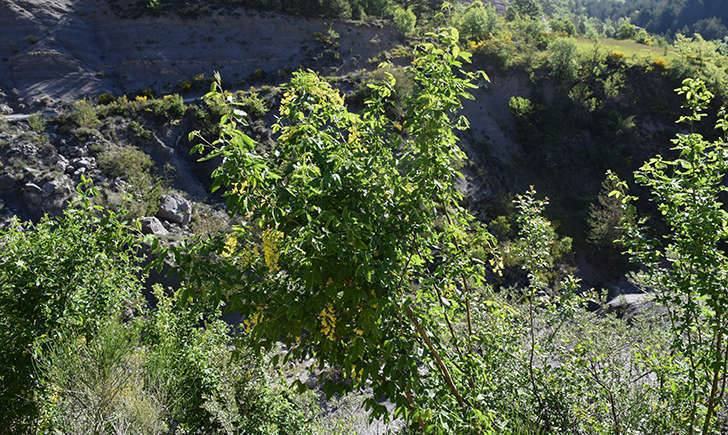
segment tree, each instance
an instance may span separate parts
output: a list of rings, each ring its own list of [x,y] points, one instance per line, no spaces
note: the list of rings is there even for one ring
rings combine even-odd
[[[396,6],[393,11],[393,21],[395,29],[403,35],[409,35],[414,31],[416,23],[417,17],[411,9],[405,9],[400,6]]]
[[[562,38],[554,41],[548,46],[548,62],[554,77],[560,79],[563,83],[568,85],[576,77],[578,64],[576,59],[577,53],[577,48],[575,44],[572,40]]]
[[[221,298],[243,315],[252,340],[263,349],[285,343],[285,359],[315,356],[321,367],[333,367],[345,383],[323,373],[320,380],[328,393],[371,386],[373,392],[366,405],[376,415],[386,415],[386,409],[374,399],[385,396],[396,402],[397,413],[424,427],[429,424],[475,432],[488,430],[493,422],[490,414],[478,410],[487,404],[477,399],[478,391],[487,386],[475,350],[471,301],[484,278],[483,264],[468,254],[471,242],[485,248],[494,241],[461,205],[462,195],[454,185],[465,158],[452,128],[467,128],[467,120],[456,115],[476,75],[460,68],[470,55],[458,49],[458,31],[449,29],[428,36],[437,41],[421,45],[412,64],[415,92],[407,98],[403,126],[388,120],[384,114],[395,83],[391,76],[382,84],[372,84],[373,95],[360,115],[349,111],[339,93],[313,72],[296,72],[285,90],[275,131],[279,134],[276,148],[266,151],[240,131],[243,113],[233,107],[230,115],[221,118],[221,136],[209,143],[196,131],[190,135],[202,143],[194,149],[208,152],[205,159],[222,158],[221,166],[213,172],[213,189],[224,189],[228,210],[246,220],[231,233],[207,241],[196,239],[169,251],[200,297]],[[224,99],[218,81],[206,98]]]
[[[535,19],[540,18],[541,14],[541,9],[536,0],[513,0],[510,4],[507,10],[507,17],[510,21],[517,17],[521,17]]]
[[[703,113],[713,96],[701,80],[686,79],[676,92],[685,96],[687,113],[677,121],[690,127],[690,133],[678,135],[673,141],[677,157],[671,161],[659,155],[646,162],[635,174],[635,181],[649,190],[663,220],[665,231],[661,234],[649,226],[647,218],[636,219],[635,197],[622,195],[627,185],[613,178],[620,188],[611,193],[624,201],[623,236],[621,240],[632,260],[644,266],[646,282],[657,290],[659,299],[667,310],[674,339],[672,351],[687,358],[688,405],[686,415],[682,416],[691,434],[702,426],[702,433],[710,433],[715,423],[715,410],[723,400],[727,358],[726,346],[728,298],[728,258],[724,250],[728,234],[728,213],[721,199],[727,190],[725,183],[728,169],[726,137],[710,143],[694,130],[694,125],[707,115]],[[728,129],[728,118],[723,110],[717,127],[725,133]]]
[[[607,171],[606,177],[603,181],[595,203],[590,204],[588,212],[587,225],[588,223],[587,241],[602,252],[611,260],[616,261],[621,257],[619,250],[615,243],[624,234],[621,226],[624,215],[624,210],[622,206],[622,201],[614,191],[620,192],[619,180],[612,171]]]
[[[475,40],[484,40],[490,38],[495,31],[498,21],[497,14],[494,7],[491,4],[485,5],[480,1],[475,1],[462,10],[454,20],[462,38],[467,38]]]

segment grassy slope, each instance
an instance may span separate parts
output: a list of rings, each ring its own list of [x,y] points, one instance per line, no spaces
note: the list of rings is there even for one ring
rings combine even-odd
[[[601,38],[598,40],[599,46],[599,51],[609,53],[616,51],[623,53],[627,59],[635,61],[647,61],[651,62],[661,58],[670,63],[679,59],[679,55],[674,51],[670,49],[657,46],[650,46],[636,42],[632,40],[619,40],[611,38]],[[593,51],[594,45],[594,41],[590,39],[581,37],[570,38],[576,43],[578,50],[581,55],[590,55]]]

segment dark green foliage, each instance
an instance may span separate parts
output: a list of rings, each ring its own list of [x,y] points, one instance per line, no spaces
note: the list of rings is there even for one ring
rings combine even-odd
[[[541,18],[541,8],[537,0],[512,0],[509,5],[506,16],[510,20],[516,19],[517,17],[535,19]]]
[[[728,25],[728,10],[723,0],[639,0],[622,2],[611,0],[542,0],[548,5],[548,9],[560,14],[569,15],[577,11],[581,14],[597,17],[604,20],[609,19],[614,22],[623,17],[631,18],[633,23],[653,33],[672,35],[678,33],[707,32],[702,36],[713,39],[720,39],[726,36],[726,25]]]

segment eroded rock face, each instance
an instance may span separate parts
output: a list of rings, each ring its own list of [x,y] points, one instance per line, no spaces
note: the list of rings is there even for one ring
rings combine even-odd
[[[191,203],[179,194],[172,194],[162,196],[160,207],[156,217],[178,224],[185,225],[189,223],[191,219],[192,211]]]
[[[331,66],[346,72],[360,68],[358,59],[368,59],[384,49],[393,46],[397,39],[392,29],[367,23],[353,24],[315,18],[303,18],[238,8],[223,14],[202,15],[190,21],[173,14],[130,16],[118,16],[115,11],[129,8],[117,0],[2,0],[0,4],[0,29],[4,30],[0,43],[0,89],[18,89],[20,97],[38,100],[42,94],[52,100],[69,102],[84,96],[96,96],[102,93],[118,95],[149,87],[161,92],[168,85],[176,86],[200,73],[208,74],[217,69],[226,80],[234,81],[248,77],[258,69],[267,74],[276,75],[279,70],[310,66],[311,57],[321,51],[320,43],[314,35],[317,31],[324,34],[331,25],[342,36],[339,49],[342,53],[356,52],[356,56],[338,59]]]

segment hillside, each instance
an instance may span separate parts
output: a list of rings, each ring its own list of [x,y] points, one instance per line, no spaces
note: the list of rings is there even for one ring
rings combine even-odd
[[[653,2],[643,2],[639,15],[625,3],[517,0],[479,2],[335,0],[297,2],[245,0],[188,1],[7,0],[0,7],[0,270],[0,341],[9,350],[0,361],[0,405],[9,411],[0,420],[10,433],[416,433],[674,433],[718,430],[726,424],[725,287],[725,196],[728,64],[724,41],[673,35],[683,23],[696,30],[712,2],[685,13],[691,2],[674,3],[675,22],[653,27]],[[632,16],[614,29],[608,20]]]

